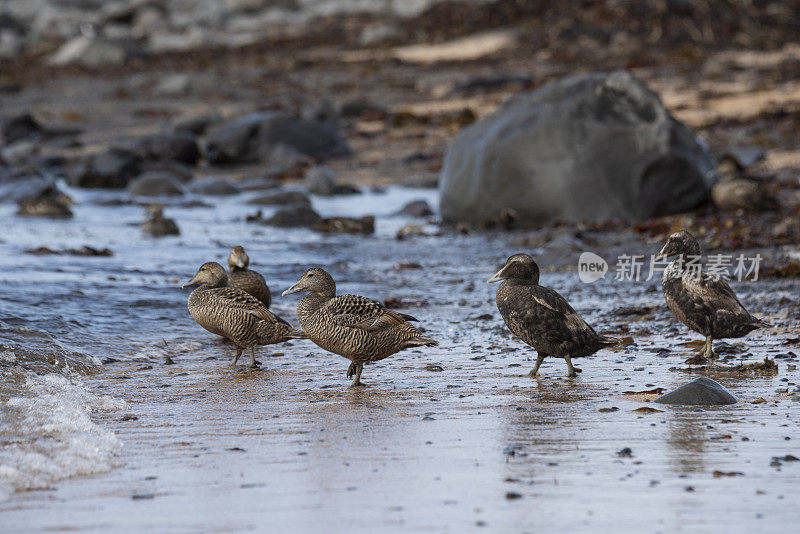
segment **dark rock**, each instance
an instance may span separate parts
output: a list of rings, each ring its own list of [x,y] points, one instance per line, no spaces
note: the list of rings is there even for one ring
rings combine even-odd
[[[348,100],[342,102],[339,107],[339,113],[344,117],[365,117],[384,118],[387,114],[387,109],[362,97]]]
[[[413,188],[430,189],[434,189],[438,188],[439,182],[439,178],[435,177],[431,177],[411,176],[403,181],[402,184],[405,187]]]
[[[643,219],[689,210],[708,198],[716,163],[707,149],[690,130],[671,116],[655,93],[627,71],[573,75],[535,90],[512,97],[491,115],[464,129],[449,147],[445,156],[440,185],[441,215],[446,222],[480,224],[509,209],[516,213],[515,225],[526,227],[557,221],[603,220],[612,218]]]
[[[337,233],[360,234],[366,235],[373,234],[375,230],[375,225],[374,216],[365,216],[360,218],[338,217],[327,218],[313,225],[311,228],[317,231],[329,233]]]
[[[28,249],[23,252],[34,255],[65,255],[88,256],[108,257],[113,256],[113,252],[107,248],[99,249],[84,245],[85,246],[75,249],[66,249],[59,251],[44,247],[40,247],[33,249]]]
[[[167,235],[179,235],[180,233],[178,226],[173,219],[168,218],[163,215],[163,205],[158,203],[152,203],[148,207],[149,218],[139,226],[145,232],[150,234],[155,237],[159,237]]]
[[[281,186],[281,182],[275,178],[263,176],[265,177],[256,177],[248,178],[236,184],[241,191],[259,191],[273,189]]]
[[[261,161],[274,146],[281,144],[286,145],[305,155],[315,158],[328,158],[347,154],[349,150],[346,142],[333,125],[327,123],[295,117],[283,112],[269,111],[250,114],[212,129],[206,137],[206,155],[209,161],[214,164],[243,163]]]
[[[170,173],[162,171],[152,171],[141,174],[128,185],[127,190],[130,195],[139,196],[167,196],[184,195],[184,190],[183,185]]]
[[[301,204],[310,206],[311,202],[307,195],[299,191],[279,191],[254,198],[247,203],[251,204],[267,206],[272,205]]]
[[[27,113],[22,115],[5,120],[0,127],[4,143],[9,144],[19,140],[27,140],[37,138],[43,131],[42,126],[29,114]]]
[[[104,152],[87,156],[74,170],[71,176],[70,181],[73,186],[88,188],[113,188],[118,189],[126,187],[132,177],[139,173],[141,165],[141,158],[135,154],[126,150],[112,148]]]
[[[328,196],[352,194],[358,194],[361,192],[356,186],[342,184],[338,184],[336,180],[336,172],[328,167],[322,166],[315,166],[308,170],[305,177],[305,183],[310,193],[322,196]]]
[[[738,400],[720,384],[714,380],[704,377],[699,377],[656,399],[655,403],[675,405],[720,405],[735,404]]]
[[[142,137],[135,141],[133,151],[145,160],[164,161],[176,161],[190,165],[195,165],[199,159],[200,151],[197,143],[193,135],[184,133],[173,133],[171,134],[155,134]]]
[[[194,193],[208,195],[231,195],[239,193],[239,189],[226,180],[222,179],[207,179],[193,183],[190,187],[190,191]]]
[[[322,217],[308,205],[302,204],[291,206],[277,211],[272,217],[264,221],[264,224],[282,227],[310,227],[322,221]]]
[[[398,215],[403,215],[411,217],[428,217],[434,215],[433,209],[430,206],[425,200],[415,200],[408,203],[398,211]]]
[[[221,118],[215,114],[188,117],[177,120],[173,125],[173,132],[180,134],[189,134],[197,136],[201,136],[207,132],[209,128],[221,121]]]
[[[192,181],[194,175],[192,169],[186,164],[176,161],[144,161],[140,167],[140,173],[157,171],[170,173],[175,179],[183,184],[187,184]]]

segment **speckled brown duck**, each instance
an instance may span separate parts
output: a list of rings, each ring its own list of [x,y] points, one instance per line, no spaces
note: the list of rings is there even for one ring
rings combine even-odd
[[[228,286],[240,289],[251,295],[261,301],[265,307],[269,308],[271,301],[271,296],[269,288],[263,276],[259,273],[249,269],[249,258],[242,246],[235,246],[232,250],[227,261],[229,269],[228,280]]]
[[[140,225],[141,229],[145,232],[150,234],[155,237],[159,237],[167,235],[179,235],[180,233],[178,226],[173,219],[164,216],[163,211],[163,205],[159,203],[153,203],[147,206],[149,218]]]
[[[183,287],[199,285],[190,295],[188,301],[188,309],[197,323],[208,331],[231,340],[235,344],[237,352],[230,364],[235,366],[244,349],[250,349],[250,367],[256,367],[254,346],[279,343],[292,339],[304,339],[306,335],[294,329],[285,321],[271,312],[256,298],[239,289],[227,287],[227,275],[223,267],[215,262],[209,262],[202,265],[196,274]]]
[[[504,267],[489,279],[488,283],[502,281],[497,291],[496,304],[507,326],[519,338],[538,352],[537,361],[529,376],[537,378],[540,365],[547,356],[563,358],[567,364],[569,377],[574,377],[579,370],[572,365],[572,358],[586,357],[606,347],[616,345],[621,341],[611,337],[599,335],[586,321],[582,319],[562,296],[552,289],[539,285],[539,267],[528,254],[516,254],[509,257]]]
[[[725,280],[701,270],[698,263],[688,263],[691,258],[701,256],[701,248],[695,237],[684,229],[671,235],[655,260],[674,257],[662,274],[663,293],[668,306],[678,320],[693,330],[705,336],[705,345],[700,355],[702,360],[713,357],[713,339],[734,338],[743,337],[755,329],[773,326],[768,323],[751,315],[743,305]]]
[[[418,321],[414,317],[388,309],[379,302],[362,296],[346,294],[337,296],[335,280],[322,268],[311,268],[304,273],[298,282],[285,291],[283,295],[301,292],[308,292],[298,305],[297,316],[302,329],[314,343],[326,350],[345,357],[352,362],[347,373],[348,377],[355,377],[351,386],[363,386],[360,380],[364,364],[378,361],[407,348],[438,345],[437,341],[421,333],[408,321]]]

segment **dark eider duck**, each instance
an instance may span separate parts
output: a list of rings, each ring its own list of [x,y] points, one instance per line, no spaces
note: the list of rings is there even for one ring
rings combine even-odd
[[[537,377],[540,366],[546,356],[564,358],[567,364],[569,377],[577,376],[571,358],[590,356],[599,350],[620,343],[618,339],[600,335],[580,317],[562,296],[552,289],[539,285],[539,267],[528,254],[516,254],[509,257],[504,267],[486,282],[490,283],[501,281],[496,297],[497,306],[506,324],[514,334],[537,351],[538,357],[530,376]]]
[[[666,268],[662,275],[662,285],[666,303],[677,319],[693,330],[705,336],[705,343],[701,356],[709,359],[713,354],[712,345],[713,339],[732,338],[743,337],[754,329],[773,326],[749,314],[726,281],[687,264],[688,259],[701,256],[700,246],[692,233],[682,230],[671,235],[655,260],[678,256]]]
[[[148,206],[149,218],[140,225],[141,229],[155,237],[159,237],[167,235],[179,235],[180,233],[178,226],[173,219],[165,217],[163,213],[163,205],[159,203],[153,203]]]
[[[230,365],[235,365],[244,350],[250,349],[250,367],[256,367],[254,346],[279,343],[292,339],[302,339],[306,337],[303,333],[293,329],[288,323],[271,312],[256,298],[239,289],[227,287],[227,275],[223,267],[215,262],[209,262],[202,265],[196,274],[183,287],[201,284],[190,295],[188,301],[188,309],[197,323],[208,331],[231,340],[236,346],[237,352]]]
[[[359,295],[336,295],[336,285],[334,279],[323,269],[311,268],[304,273],[298,282],[283,292],[283,296],[299,292],[309,292],[298,305],[297,314],[300,325],[311,340],[323,349],[345,357],[352,362],[347,373],[348,378],[355,376],[352,386],[362,386],[360,379],[364,364],[380,360],[407,348],[438,345],[437,341],[420,333],[409,321],[417,321],[414,317],[388,309],[378,302]]]
[[[249,258],[242,246],[235,246],[232,250],[227,261],[229,269],[228,280],[228,286],[240,289],[253,296],[262,302],[264,306],[268,308],[271,302],[271,296],[269,288],[263,276],[259,273],[248,268],[249,264]]]

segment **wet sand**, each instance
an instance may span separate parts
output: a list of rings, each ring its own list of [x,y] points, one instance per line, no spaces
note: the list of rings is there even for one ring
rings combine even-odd
[[[93,354],[113,358],[100,374],[81,378],[89,392],[126,400],[126,409],[95,414],[98,425],[112,430],[124,444],[109,474],[64,480],[47,489],[18,493],[0,506],[4,532],[82,531],[223,532],[261,531],[300,532],[493,531],[754,532],[782,532],[799,517],[792,496],[800,482],[800,462],[773,462],[773,458],[797,453],[799,415],[790,393],[797,388],[796,351],[797,280],[765,280],[733,286],[752,311],[777,325],[731,344],[745,348],[745,354],[727,357],[725,364],[776,357],[778,375],[710,374],[741,399],[737,405],[712,408],[672,407],[650,404],[653,395],[624,395],[660,387],[669,390],[696,376],[682,363],[691,349],[679,344],[698,339],[670,316],[655,281],[635,284],[605,279],[591,285],[579,283],[576,272],[543,272],[542,282],[563,292],[577,310],[602,332],[633,337],[636,344],[575,361],[583,371],[576,380],[564,378],[565,362],[548,358],[539,381],[527,377],[535,353],[510,336],[494,306],[494,287],[484,283],[509,253],[520,249],[497,235],[427,237],[395,242],[392,229],[404,220],[381,215],[376,237],[320,236],[305,230],[280,231],[229,220],[237,201],[225,200],[210,211],[198,208],[182,210],[183,236],[157,241],[118,235],[126,245],[96,275],[84,270],[91,258],[38,258],[38,269],[47,270],[62,261],[59,275],[36,289],[11,283],[10,296],[33,302],[48,292],[55,302],[73,298],[72,318],[89,325],[104,339]],[[259,349],[262,371],[226,368],[233,351],[191,321],[178,285],[200,262],[227,254],[226,243],[208,242],[202,222],[210,219],[219,221],[218,234],[249,236],[262,244],[249,252],[254,265],[258,259],[275,293],[294,282],[307,264],[329,265],[343,292],[422,302],[422,306],[402,309],[420,318],[425,331],[442,342],[439,348],[406,351],[364,369],[365,389],[350,389],[346,361],[303,340]],[[354,209],[364,198],[314,202],[325,213]],[[273,310],[293,322],[294,297],[277,298]],[[385,215],[398,196],[394,193],[369,199]],[[654,306],[642,315],[626,316],[614,311],[621,306]],[[95,239],[114,248],[114,226],[105,233],[92,228]],[[84,204],[83,221],[101,217],[108,209]],[[424,269],[394,269],[401,258],[419,262]],[[80,280],[83,297],[67,297],[76,280]],[[269,254],[272,239],[285,243],[280,253]],[[92,313],[78,304],[95,295]],[[549,251],[527,249],[543,259]],[[617,453],[630,447],[631,458]],[[168,354],[176,364],[163,364]]]

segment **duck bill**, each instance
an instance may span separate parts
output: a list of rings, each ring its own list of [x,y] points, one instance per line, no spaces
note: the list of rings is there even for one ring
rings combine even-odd
[[[667,259],[667,256],[665,251],[666,247],[666,244],[656,256],[655,255],[654,261],[661,261]]]
[[[487,283],[492,283],[499,282],[505,279],[504,272],[504,271],[506,267],[504,266],[501,270],[494,274],[491,278],[487,280]]]
[[[298,283],[296,283],[290,287],[284,291],[284,292],[280,295],[285,296],[303,291],[303,289],[302,288],[298,288]]]
[[[197,285],[199,283],[196,279],[196,277],[192,277],[192,278],[181,286],[181,289]]]
[[[236,257],[234,261],[234,265],[240,269],[244,269],[246,266],[244,259],[240,257]]]

